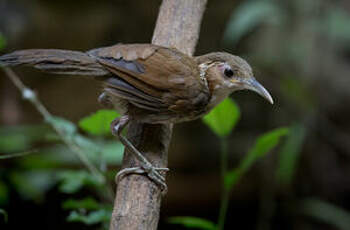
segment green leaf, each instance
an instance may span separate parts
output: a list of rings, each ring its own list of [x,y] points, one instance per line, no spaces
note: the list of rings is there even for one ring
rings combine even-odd
[[[331,225],[335,226],[336,229],[343,230],[349,230],[350,228],[350,213],[344,209],[340,207],[324,201],[312,198],[305,200],[301,202],[300,209],[299,211],[303,214],[324,222]]]
[[[271,24],[281,23],[283,20],[283,13],[276,3],[273,1],[262,1],[264,0],[254,1],[252,0],[243,2],[231,15],[227,26],[224,35],[224,41],[229,42],[232,44],[236,44],[242,37],[246,35],[258,26],[263,23],[273,23]]]
[[[103,146],[101,146],[95,142],[91,139],[90,139],[78,134],[77,134],[73,136],[74,143],[77,145],[86,152],[86,155],[90,155],[87,153],[93,152],[91,153],[96,153],[100,154],[103,148]]]
[[[116,111],[112,110],[100,110],[95,113],[87,117],[86,117],[79,121],[79,127],[89,134],[101,136],[99,135],[106,135],[110,134],[110,125],[113,120],[119,116],[120,116]]]
[[[103,209],[99,210],[93,211],[87,214],[83,214],[73,210],[67,218],[68,221],[71,222],[81,222],[87,225],[91,225],[100,223],[105,222],[109,222],[111,217],[111,210],[107,210]]]
[[[120,165],[122,161],[123,157],[124,147],[121,143],[114,140],[110,141],[101,140],[98,142],[79,135],[78,134],[75,138],[76,143],[80,146],[80,148],[84,150],[84,154],[86,155],[88,159],[96,164],[102,163],[101,162],[101,161],[105,162],[109,164],[116,164]]]
[[[238,167],[228,172],[225,176],[225,185],[226,189],[231,189],[238,181],[245,172],[249,170],[252,165],[260,158],[264,156],[274,148],[280,142],[280,138],[288,134],[288,128],[279,128],[266,133],[257,138],[255,145],[253,147],[246,155],[240,163]]]
[[[74,136],[74,141],[83,151],[84,149],[84,153],[89,160],[97,164],[99,164],[102,162],[113,164],[121,164],[123,157],[124,147],[121,143],[114,140],[112,141],[106,141],[102,140],[96,141],[77,134],[77,135]]]
[[[304,126],[300,124],[296,124],[290,128],[290,131],[286,141],[282,147],[281,151],[279,155],[279,159],[278,168],[276,172],[276,177],[278,182],[284,185],[288,185],[292,183],[294,174],[296,170],[297,164],[303,143],[306,134],[306,130]]]
[[[256,143],[253,148],[252,148],[248,154],[249,155],[258,156],[256,157],[261,157],[265,155],[279,143],[281,137],[286,136],[289,132],[288,128],[279,128],[264,134],[257,139]]]
[[[0,208],[0,214],[4,216],[4,220],[6,224],[8,221],[8,212],[7,214],[6,210]]]
[[[238,121],[240,117],[240,113],[239,108],[233,100],[229,98],[227,98],[217,106],[208,114],[203,118],[204,123],[208,125],[211,130],[217,135],[220,137],[224,137],[229,135],[235,126]]]
[[[224,181],[225,187],[225,188],[229,190],[232,189],[233,186],[237,184],[237,183],[242,176],[243,174],[243,170],[240,169],[242,168],[235,168],[226,173]]]
[[[114,141],[104,143],[100,158],[101,157],[106,163],[111,164],[115,164],[120,165],[123,159],[124,147],[120,142],[117,142],[113,140]]]
[[[66,170],[61,172],[58,174],[58,178],[62,181],[59,187],[60,191],[66,193],[74,193],[81,189],[83,186],[87,185],[98,186],[102,185],[102,183],[99,178],[97,178],[92,175],[86,171],[80,171]]]
[[[91,210],[95,210],[99,208],[100,206],[100,204],[93,198],[89,197],[81,200],[77,200],[71,199],[65,201],[62,206],[64,210],[65,209],[80,209]]]
[[[180,224],[188,228],[194,228],[206,230],[216,230],[216,225],[211,221],[204,219],[196,217],[184,216],[179,216],[177,217],[172,217],[168,219],[168,222],[172,224]]]

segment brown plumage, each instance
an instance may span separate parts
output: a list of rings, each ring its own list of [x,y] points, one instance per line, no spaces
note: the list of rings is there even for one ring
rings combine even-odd
[[[130,115],[132,119],[136,119],[142,122],[151,123],[179,122],[196,119],[207,112],[226,96],[240,87],[232,87],[228,90],[224,89],[219,89],[220,100],[214,102],[208,107],[213,94],[224,78],[213,65],[205,70],[204,77],[200,75],[200,63],[204,68],[214,63],[227,63],[237,75],[236,78],[247,79],[252,77],[251,67],[242,59],[227,53],[212,53],[194,58],[188,56],[176,50],[149,44],[135,44],[127,45],[119,44],[114,46],[95,49],[85,52],[48,49],[40,49],[16,51],[0,57],[0,63],[5,66],[28,65],[47,72],[59,74],[95,76],[104,81],[104,91],[99,100],[106,105],[114,105],[119,112]]]
[[[191,57],[182,53],[175,49],[148,44],[133,44],[127,45],[119,44],[114,46],[95,49],[85,52],[48,49],[39,49],[16,51],[12,53],[0,56],[0,65],[7,66],[27,65],[43,71],[57,74],[94,76],[98,79],[103,81],[103,91],[99,99],[102,104],[112,106],[123,115],[121,119],[114,123],[113,130],[121,139],[124,144],[135,153],[150,177],[157,182],[163,185],[164,180],[154,168],[149,168],[149,163],[125,138],[121,136],[120,132],[130,119],[134,119],[140,122],[149,123],[174,123],[192,120],[204,115],[233,92],[237,90],[248,89],[255,91],[273,103],[271,96],[255,79],[251,68],[248,63],[241,58],[224,52],[211,53],[196,57]]]

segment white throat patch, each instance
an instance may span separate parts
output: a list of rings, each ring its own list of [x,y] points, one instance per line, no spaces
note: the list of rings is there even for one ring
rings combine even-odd
[[[215,62],[208,63],[208,62],[206,63],[202,63],[198,66],[199,68],[200,74],[200,78],[204,83],[208,88],[208,83],[206,78],[207,70],[211,67],[217,63]]]

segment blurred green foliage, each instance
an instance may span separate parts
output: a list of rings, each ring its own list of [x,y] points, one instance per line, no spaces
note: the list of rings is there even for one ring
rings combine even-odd
[[[334,226],[337,229],[342,230],[346,230],[350,229],[350,213],[336,205],[331,204],[331,203],[314,198],[311,198],[300,201],[297,213],[298,212],[307,216],[313,217],[315,219]]]
[[[4,48],[6,45],[6,41],[2,34],[0,32],[0,50]]]
[[[106,196],[106,189],[110,195],[111,188],[106,179],[101,180],[100,175],[109,179],[107,168],[108,165],[119,165],[122,160],[124,146],[119,142],[99,137],[87,137],[80,134],[75,124],[62,118],[53,116],[50,116],[45,119],[53,128],[46,125],[25,125],[0,128],[0,156],[4,159],[12,158],[16,157],[17,164],[23,168],[20,170],[8,170],[7,178],[12,184],[18,193],[22,198],[38,202],[43,202],[46,192],[57,185],[60,192],[70,194],[77,194],[83,189],[89,189],[100,195],[105,200],[111,198]],[[67,220],[73,222],[81,222],[88,225],[100,223],[106,229],[109,221],[112,207],[100,201],[89,198],[89,199],[77,201],[71,200],[64,202],[63,208],[71,210]],[[107,127],[109,131],[110,121],[118,115],[114,112],[104,110],[96,112],[95,115],[85,118],[80,123],[83,130],[91,134],[105,134]],[[0,180],[0,204],[6,203],[9,198],[8,189],[7,185]],[[80,167],[78,169],[68,169],[70,166]],[[79,151],[83,156],[76,155],[74,151]],[[81,169],[82,162],[87,169]],[[98,167],[100,171],[96,174],[93,170],[97,170]],[[36,151],[27,151],[33,149]]]
[[[297,167],[297,163],[299,158],[306,134],[306,129],[303,125],[298,123],[290,127],[289,132],[287,139],[283,145],[279,154],[279,158],[278,167],[276,171],[277,182],[282,185],[288,186],[292,183]]]
[[[228,155],[228,141],[227,136],[231,133],[238,121],[240,116],[240,111],[238,106],[229,98],[227,98],[207,115],[203,118],[203,122],[218,136],[222,143],[221,154],[221,169],[223,178],[222,183],[222,190],[221,205],[219,214],[218,223],[216,224],[209,220],[190,216],[182,217],[180,216],[169,218],[169,222],[175,224],[180,224],[188,228],[194,228],[206,230],[224,230],[225,219],[229,200],[229,192],[239,180],[252,166],[257,160],[263,157],[279,144],[282,137],[287,136],[289,132],[288,128],[279,128],[268,132],[259,136],[251,149],[245,156],[239,164],[237,168],[228,171],[227,167]]]
[[[284,12],[278,8],[278,4],[271,0],[248,0],[239,5],[235,11],[232,14],[230,18],[224,34],[224,41],[231,44],[236,45],[240,39],[241,39],[246,35],[251,32],[257,27],[264,23],[273,24],[283,24],[284,18]]]
[[[292,16],[289,11],[288,7],[293,6],[301,13],[309,11],[311,9],[321,8],[320,5],[322,4],[320,0],[311,0],[306,3],[303,1],[290,1],[292,4],[284,4],[274,0],[248,0],[242,2],[232,13],[227,25],[225,33],[223,38],[225,42],[232,45],[236,45],[242,38],[252,32],[258,27],[261,27],[265,25],[269,26],[284,27],[288,25]],[[348,25],[350,18],[349,12],[339,6],[333,4],[327,6],[327,10],[325,12],[325,17],[315,20],[311,20],[305,23],[309,23],[311,30],[323,32],[322,33],[326,36],[337,42],[341,42],[341,44],[349,47],[350,35],[350,28]],[[280,31],[284,31],[282,28]]]
[[[113,120],[120,116],[116,111],[112,110],[100,110],[95,113],[79,121],[79,127],[86,132],[92,135],[98,135],[96,136],[103,135],[109,135],[111,134],[110,129],[110,125]]]
[[[312,126],[324,126],[324,120],[318,124],[317,116],[341,117],[345,112],[341,110],[342,115],[336,115],[335,111],[337,106],[343,108],[343,101],[348,101],[348,88],[343,86],[347,85],[349,68],[348,55],[350,48],[350,12],[346,6],[345,2],[337,1],[309,0],[311,1],[295,0],[280,1],[274,0],[247,0],[241,2],[232,13],[228,22],[223,39],[224,44],[228,47],[236,47],[240,45],[240,50],[244,50],[263,70],[259,72],[268,72],[270,77],[276,77],[274,81],[281,92],[279,100],[287,99],[286,113],[293,111],[293,115],[289,115],[287,119],[294,119],[294,124],[289,129],[289,133],[278,155],[277,168],[274,172],[277,182],[276,188],[281,185],[285,192],[289,193],[283,202],[296,202],[289,197],[296,195],[292,188],[300,157],[307,133],[317,136],[318,129]],[[349,212],[339,206],[347,206],[343,203],[338,206],[322,200],[311,199],[306,202],[300,201],[303,210],[303,214],[331,225],[339,229],[350,229]],[[328,157],[338,152],[337,150],[343,143],[338,140],[336,146],[331,146],[312,139],[314,149],[326,147],[335,151],[329,151]],[[338,135],[327,129],[327,135],[340,137],[342,132],[347,132],[346,125],[338,125]],[[314,156],[309,164],[316,165],[321,161],[313,160],[320,153],[316,151]],[[269,199],[274,200],[274,188],[269,188]],[[274,201],[265,207],[270,211],[274,212]],[[296,215],[297,211],[293,210],[289,215]],[[341,101],[339,105],[335,105],[334,101]],[[274,213],[270,213],[269,220],[273,217]],[[329,186],[324,182],[321,186]],[[331,176],[324,180],[328,182]],[[346,199],[338,197],[339,200]]]
[[[88,197],[80,200],[76,200],[70,199],[65,201],[62,205],[63,208],[66,209],[81,209],[90,210],[94,210],[100,207],[100,205],[95,199],[91,197]]]
[[[295,103],[302,109],[306,111],[309,111],[315,109],[317,105],[317,101],[314,97],[310,91],[305,85],[301,84],[299,80],[290,75],[283,77],[280,80],[280,87],[281,89],[285,94],[287,98]]]
[[[2,205],[8,202],[9,196],[9,190],[6,184],[2,181],[0,181],[0,205]]]
[[[52,170],[42,170],[36,169],[34,164],[32,169],[24,170],[17,170],[11,172],[9,178],[16,190],[21,196],[23,199],[30,200],[37,202],[42,202],[44,199],[45,193],[55,185],[56,185],[57,181],[55,177],[55,172]]]
[[[231,99],[227,98],[222,102],[214,109],[207,114],[203,119],[204,123],[208,125],[213,132],[218,136],[222,138],[229,135],[235,126],[238,121],[240,117],[240,112],[238,107],[235,102]]]
[[[45,125],[22,125],[20,126],[0,127],[0,153],[5,153],[20,152],[33,149],[36,143],[41,141],[49,143],[57,140],[57,136],[49,126]]]
[[[83,223],[87,225],[90,225],[102,223],[109,223],[111,216],[112,209],[104,210],[106,209],[100,209],[98,210],[92,211],[86,214],[87,213],[81,213],[77,211],[72,211],[68,217],[67,216],[67,221],[72,222],[79,222]]]
[[[335,42],[339,43],[347,48],[350,48],[350,29],[349,25],[350,17],[349,12],[347,11],[343,8],[339,7],[335,7],[333,6],[327,12],[328,14],[325,20],[326,25],[321,25],[323,30],[324,30],[323,33],[329,36],[330,39]]]
[[[93,176],[89,173],[87,171],[79,170],[65,170],[57,174],[60,182],[59,190],[64,193],[68,193],[70,194],[78,192],[83,186],[88,186],[97,187],[105,185],[97,178]]]
[[[236,184],[243,174],[247,172],[257,160],[263,157],[268,153],[274,148],[275,148],[280,141],[280,138],[288,134],[288,128],[278,128],[280,129],[273,130],[266,133],[257,138],[255,145],[252,148],[245,156],[241,161],[238,167],[234,169],[227,172],[225,178],[225,185],[226,189],[230,190]]]
[[[106,230],[110,220],[112,209],[112,204],[104,204],[91,197],[88,197],[80,200],[76,200],[70,199],[66,201],[62,204],[62,208],[67,210],[71,210],[69,216],[67,217],[67,221],[72,222],[80,222],[89,225],[95,224],[102,223]]]
[[[200,218],[187,216],[181,217],[183,216],[178,216],[176,217],[172,217],[168,219],[168,222],[172,224],[180,224],[187,228],[197,229],[210,230],[215,230],[217,229],[216,224],[208,220]]]

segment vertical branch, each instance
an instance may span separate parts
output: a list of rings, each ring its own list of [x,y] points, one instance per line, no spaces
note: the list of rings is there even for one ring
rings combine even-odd
[[[119,181],[116,194],[115,202],[110,225],[110,230],[134,230],[138,229],[155,230],[158,224],[161,200],[161,189],[146,177],[141,175],[129,175]],[[175,48],[189,55],[193,55],[199,35],[201,21],[207,0],[163,0],[158,17],[152,41],[153,44]],[[139,149],[152,164],[157,167],[167,167],[168,149],[172,133],[172,124],[164,125],[157,125],[143,124],[135,122],[129,124],[128,137],[137,149]],[[131,154],[126,150],[122,168],[135,166],[137,163]]]
[[[175,1],[169,0],[164,0],[160,10],[153,36],[152,43],[158,45],[169,47],[174,47],[186,54],[192,56],[194,52],[197,41],[199,37],[200,26],[205,7],[207,0],[179,0]]]

